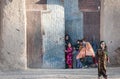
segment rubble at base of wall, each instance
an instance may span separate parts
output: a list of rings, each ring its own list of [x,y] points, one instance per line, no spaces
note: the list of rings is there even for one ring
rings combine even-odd
[[[120,47],[118,47],[114,52],[114,53],[111,59],[112,59],[112,63],[111,66],[120,66]]]
[[[118,62],[116,63],[120,65],[120,47],[115,50],[116,56],[117,61],[116,59],[116,61]]]

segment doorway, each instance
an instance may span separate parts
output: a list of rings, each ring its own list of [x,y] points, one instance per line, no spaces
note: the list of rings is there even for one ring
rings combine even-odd
[[[27,62],[28,66],[29,67],[33,67],[38,68],[36,67],[41,67],[42,63],[42,40],[41,27],[40,18],[41,20],[40,16],[40,12],[38,11],[39,12],[33,11],[34,12],[30,11],[32,12],[27,12],[27,20],[28,18],[27,23],[27,27],[28,25],[27,30],[27,54],[28,64]],[[38,63],[39,61],[39,65]]]
[[[26,0],[26,6],[27,24],[27,62],[28,68],[32,68],[49,69],[62,68],[66,67],[63,65],[65,64],[64,59],[64,34],[65,29],[64,24],[64,11],[63,2],[59,0]]]
[[[41,20],[41,10],[45,10],[46,9],[46,5],[43,4],[46,4],[46,0],[39,0],[41,1],[35,0],[26,0],[26,10],[27,26],[27,64],[28,68],[40,68],[42,67],[43,57],[43,50],[42,52],[43,48],[42,41],[44,39],[42,39]]]
[[[79,7],[78,5],[79,9],[83,12],[83,35],[89,42],[90,40],[90,42],[94,40],[98,43],[100,40],[100,12],[101,4],[101,0],[78,0],[79,4]]]
[[[84,31],[83,35],[84,33],[84,38],[85,36],[87,40],[91,42],[92,41],[94,40],[95,41],[98,43],[100,40],[100,12],[84,12],[83,15],[84,18],[83,23],[84,28],[82,29],[84,29],[83,33]]]

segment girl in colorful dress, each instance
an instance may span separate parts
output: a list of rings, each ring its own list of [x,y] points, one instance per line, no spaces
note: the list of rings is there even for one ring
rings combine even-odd
[[[71,39],[69,35],[67,33],[65,36],[65,49],[66,51],[68,47],[68,43],[71,43]],[[67,60],[67,53],[65,51],[65,68],[68,68],[67,62],[66,58]]]
[[[66,57],[66,63],[68,68],[72,69],[73,67],[73,57],[72,52],[73,54],[73,49],[71,43],[68,43],[68,46],[66,50],[65,49]]]

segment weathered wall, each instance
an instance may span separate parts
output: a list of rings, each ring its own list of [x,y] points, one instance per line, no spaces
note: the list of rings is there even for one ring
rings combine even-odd
[[[1,53],[2,43],[1,33],[2,29],[2,25],[1,21],[2,17],[2,2],[0,0],[0,51]]]
[[[1,0],[0,2],[0,28],[1,26],[1,14],[2,12],[1,11],[1,6],[2,8],[1,4]]]
[[[25,0],[1,0],[2,2],[2,35],[1,33],[2,41],[2,46],[0,54],[0,69],[5,69],[3,70],[12,69],[25,69],[26,67],[26,47],[25,42],[26,44],[25,39]]]
[[[64,48],[64,36],[65,32],[64,34],[65,29],[64,20],[64,8],[62,0],[47,0],[47,10],[43,11],[42,12],[42,27],[43,27],[42,29],[44,30],[43,41],[44,54],[43,55],[43,68],[63,68],[65,67]]]
[[[65,31],[67,35],[68,33],[71,37],[74,44],[78,39],[82,39],[83,37],[83,16],[82,11],[81,13],[78,7],[78,0],[64,0],[65,14]]]
[[[2,5],[0,0],[0,28],[1,26],[1,13],[2,13],[1,11],[2,7],[1,9]]]
[[[119,23],[120,19],[120,0],[102,0],[101,15],[101,40],[105,40],[108,46],[109,54],[111,60],[111,64],[119,64],[120,66],[120,63],[117,63],[116,60],[117,60],[115,56],[115,52],[114,52],[119,46],[120,48],[120,21]]]

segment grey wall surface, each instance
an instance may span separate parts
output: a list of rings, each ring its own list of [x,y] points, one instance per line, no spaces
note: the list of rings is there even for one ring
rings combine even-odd
[[[78,5],[78,0],[64,0],[65,14],[65,30],[66,34],[69,34],[71,38],[73,43],[75,43],[78,39],[82,39],[83,37],[83,14],[84,13],[80,12]]]
[[[26,67],[26,52],[25,33],[26,35],[25,30],[25,4],[24,0],[1,0],[2,2],[2,18],[1,22],[2,26],[0,27],[0,31],[2,27],[2,31],[0,39],[1,37],[2,39],[2,43],[1,41],[2,45],[1,43],[2,46],[0,50],[1,50],[0,53],[0,69],[6,70],[9,69],[7,70],[14,69],[25,69]]]
[[[2,2],[0,0],[0,51],[1,53],[2,43],[2,39],[1,35],[2,27],[2,21],[1,23],[2,19]]]
[[[0,28],[1,26],[1,13],[2,13],[1,11],[2,7],[1,9],[2,5],[0,0]]]
[[[42,12],[42,26],[44,31],[43,40],[43,46],[44,50],[43,57],[43,68],[63,68],[65,67],[64,48],[64,36],[65,32],[64,34],[65,29],[64,20],[64,9],[63,2],[60,0],[47,0],[47,10]]]
[[[119,56],[120,58],[120,53],[117,54],[115,51],[119,46],[120,48],[120,0],[102,0],[101,16],[101,40],[104,40],[107,44],[110,58],[111,62],[111,64],[119,64],[120,66],[120,63],[116,62],[119,61],[120,61],[118,58],[117,60],[117,56]]]

